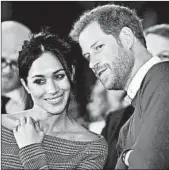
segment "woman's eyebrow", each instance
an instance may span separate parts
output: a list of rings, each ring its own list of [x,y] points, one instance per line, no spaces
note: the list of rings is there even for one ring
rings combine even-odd
[[[31,79],[34,78],[38,78],[36,77],[40,78],[43,78],[45,76],[43,75],[39,75],[41,74],[37,75],[33,75],[35,76],[31,77]],[[57,70],[51,74],[55,74],[61,71],[64,71],[64,69],[61,69]]]
[[[58,70],[54,72],[52,73],[55,74],[61,71],[65,71],[64,70],[63,68]]]
[[[32,77],[31,76],[31,80],[33,78],[40,77],[38,78],[43,77],[45,76],[43,75],[36,75]]]

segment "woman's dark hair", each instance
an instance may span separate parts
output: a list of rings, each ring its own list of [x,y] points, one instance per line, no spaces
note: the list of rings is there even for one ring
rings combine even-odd
[[[31,38],[28,40],[24,41],[24,46],[23,44],[22,49],[19,53],[18,62],[19,75],[27,84],[27,81],[28,73],[34,61],[40,57],[43,53],[48,52],[52,54],[57,57],[60,62],[61,63],[71,85],[72,87],[73,83],[71,78],[72,76],[72,66],[74,65],[74,61],[70,53],[71,52],[70,45],[66,42],[60,38],[56,35],[49,32],[47,28],[41,30],[41,32],[36,34],[32,34]]]
[[[72,80],[73,72],[73,66],[75,65],[75,61],[71,53],[71,49],[69,44],[60,38],[56,35],[49,32],[49,28],[43,28],[42,31],[36,34],[32,34],[31,38],[28,40],[24,41],[24,45],[22,46],[22,50],[19,52],[18,63],[19,76],[24,80],[27,85],[27,79],[29,71],[34,61],[40,57],[44,53],[48,52],[52,54],[57,57],[64,69],[70,83],[71,87],[73,87],[74,83]],[[25,99],[26,99],[25,104],[25,110],[33,107],[33,103],[31,98],[29,94],[28,94]]]

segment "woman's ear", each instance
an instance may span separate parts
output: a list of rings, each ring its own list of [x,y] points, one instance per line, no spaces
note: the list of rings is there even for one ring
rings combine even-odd
[[[28,87],[23,79],[21,79],[21,82],[24,87],[29,94],[30,94],[30,92]]]

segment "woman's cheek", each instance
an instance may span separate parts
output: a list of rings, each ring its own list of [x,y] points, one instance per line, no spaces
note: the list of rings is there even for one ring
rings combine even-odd
[[[33,86],[29,86],[31,87],[29,88],[32,98],[37,100],[38,99],[42,97],[45,92],[45,91],[43,87],[38,87],[36,86],[35,88],[35,85],[31,85]]]

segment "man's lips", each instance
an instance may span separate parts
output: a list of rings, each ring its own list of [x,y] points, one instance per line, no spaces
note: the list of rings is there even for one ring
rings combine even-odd
[[[7,74],[2,73],[1,77],[4,79],[10,79],[14,76],[13,73]]]
[[[103,68],[105,69],[99,69],[101,70],[97,71],[96,75],[99,77],[101,76],[104,71],[106,71],[107,68]]]

